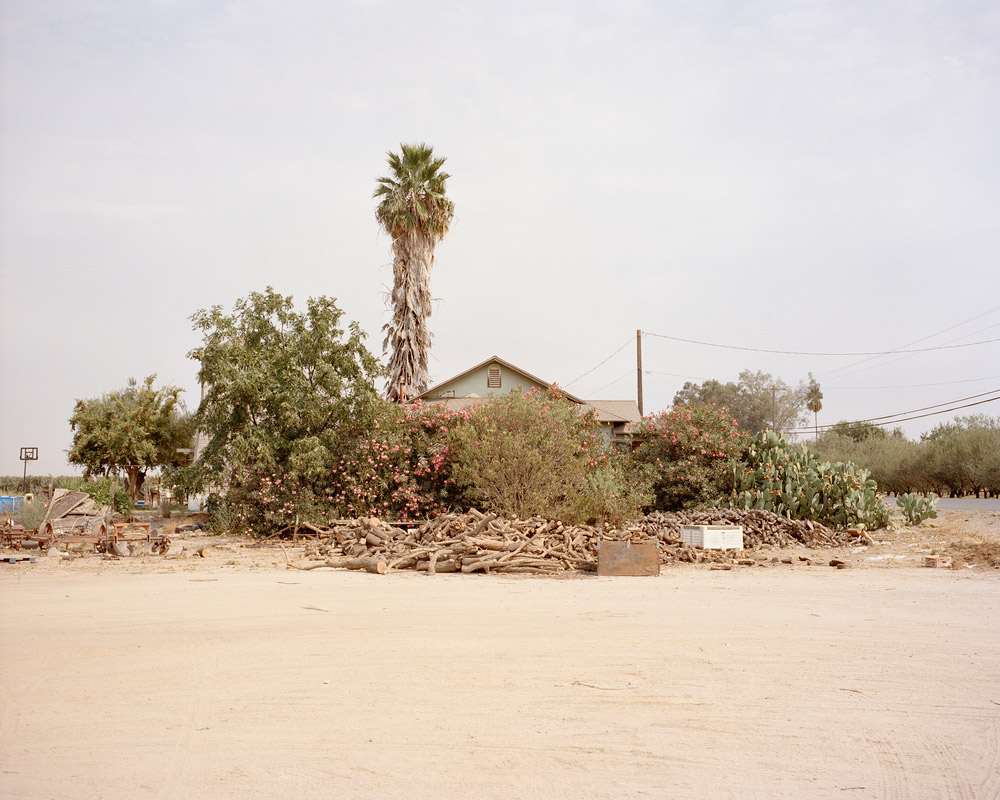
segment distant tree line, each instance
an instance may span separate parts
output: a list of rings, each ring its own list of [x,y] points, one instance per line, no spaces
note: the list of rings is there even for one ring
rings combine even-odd
[[[906,438],[899,428],[890,432],[869,423],[839,423],[820,436],[815,448],[824,458],[837,461],[851,461],[869,469],[883,491],[894,494],[934,492],[943,496],[1000,497],[1000,419],[981,415],[973,415],[940,424],[916,441]]]

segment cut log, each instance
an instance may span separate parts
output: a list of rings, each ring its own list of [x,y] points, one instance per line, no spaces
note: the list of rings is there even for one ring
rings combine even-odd
[[[385,574],[388,568],[387,562],[368,557],[360,558],[329,558],[324,561],[304,564],[294,562],[291,566],[300,570],[310,570],[325,567],[353,570],[362,570],[374,574]]]

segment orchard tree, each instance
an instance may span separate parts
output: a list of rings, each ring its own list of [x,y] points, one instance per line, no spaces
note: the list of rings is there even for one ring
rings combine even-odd
[[[376,220],[392,238],[393,261],[392,318],[385,326],[384,352],[389,353],[389,378],[386,395],[390,401],[405,403],[426,390],[429,379],[428,358],[431,341],[427,320],[432,313],[430,279],[436,245],[448,232],[454,213],[454,203],[446,196],[446,182],[450,176],[442,170],[445,159],[435,157],[432,148],[424,144],[402,144],[400,154],[388,152],[389,176],[379,178],[373,197],[379,200],[376,210]]]
[[[156,376],[152,374],[140,384],[131,378],[125,388],[97,398],[77,400],[70,422],[74,434],[68,462],[84,466],[88,474],[108,476],[121,472],[126,476],[128,491],[133,501],[137,499],[147,472],[153,468],[176,465],[181,459],[177,449],[190,447],[193,430],[190,416],[186,414],[179,398],[182,390],[174,386],[154,387]]]
[[[846,421],[842,420],[831,426],[827,431],[828,435],[848,438],[856,442],[862,442],[873,439],[878,440],[884,440],[889,437],[889,433],[882,427],[867,421]]]

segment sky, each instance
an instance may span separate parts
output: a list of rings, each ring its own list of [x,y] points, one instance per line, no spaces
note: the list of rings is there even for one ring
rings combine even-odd
[[[189,320],[195,310],[233,302],[268,286],[297,300],[330,295],[380,354],[391,275],[390,239],[376,225],[372,192],[400,142],[427,142],[446,162],[456,215],[433,268],[432,380],[437,383],[495,354],[584,398],[635,399],[635,330],[643,330],[644,411],[664,410],[686,380],[735,381],[742,369],[765,371],[793,385],[814,374],[825,394],[819,424],[897,414],[1000,389],[1000,342],[881,357],[774,354],[757,350],[844,354],[1000,340],[1000,8],[989,1],[615,2],[293,2],[185,0],[3,0],[0,20],[0,474],[21,474],[20,447],[39,447],[33,474],[67,474],[73,402],[122,388],[132,376],[183,387],[189,409],[198,402],[197,364],[186,356],[200,341]],[[902,423],[911,438],[955,416],[951,413]],[[1000,415],[998,401],[957,412]]]

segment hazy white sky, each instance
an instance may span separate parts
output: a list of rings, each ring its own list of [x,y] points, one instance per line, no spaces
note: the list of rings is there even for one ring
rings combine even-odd
[[[565,386],[630,340],[636,330],[779,351],[886,351],[930,335],[918,347],[1000,338],[1000,12],[995,2],[545,2],[490,3],[5,0],[0,7],[0,474],[21,474],[20,446],[41,448],[33,473],[66,473],[73,400],[102,394],[148,374],[186,388],[189,407],[198,402],[191,313],[270,286],[297,299],[330,294],[380,352],[391,245],[375,223],[371,196],[389,148],[424,140],[446,159],[457,216],[435,265],[432,370],[436,382],[494,354]],[[664,409],[686,378],[734,380],[742,368],[766,370],[794,384],[813,371],[826,393],[820,423],[893,414],[1000,388],[1000,344],[874,359],[764,355],[645,337],[645,409]],[[634,344],[568,389],[584,397],[635,398]],[[905,424],[911,436],[953,415]],[[997,402],[964,412],[1000,413]]]

